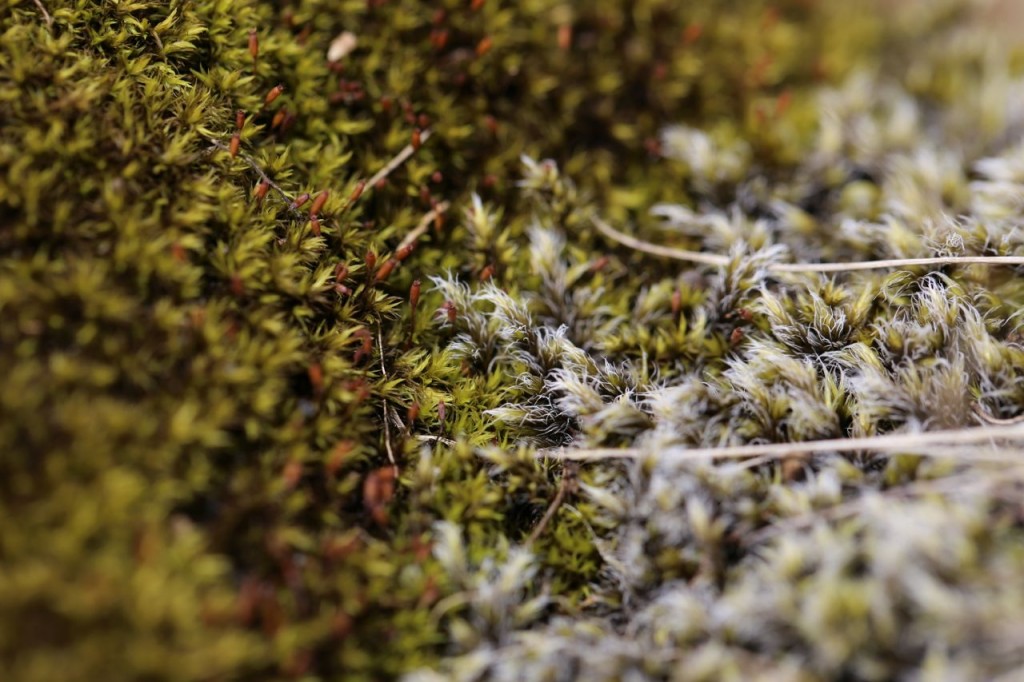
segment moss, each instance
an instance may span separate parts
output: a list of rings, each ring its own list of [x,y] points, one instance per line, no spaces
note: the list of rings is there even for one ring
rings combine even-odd
[[[998,490],[956,505],[905,503],[935,527],[952,524],[951,548],[907,545],[909,564],[982,602],[926,600],[910,581],[894,586],[880,547],[900,528],[871,513],[821,529],[821,548],[788,527],[812,509],[842,509],[844,497],[978,472],[911,457],[795,460],[757,466],[677,468],[657,461],[570,466],[536,455],[549,446],[663,448],[864,435],[969,424],[975,407],[1012,419],[1020,407],[1019,272],[962,268],[826,277],[774,277],[767,266],[788,257],[857,259],[942,253],[1019,254],[1017,74],[957,26],[966,9],[956,1],[906,9],[883,19],[870,3],[776,2],[358,0],[119,2],[6,2],[0,21],[0,367],[0,647],[3,679],[388,679],[427,670],[505,678],[529,669],[558,679],[600,668],[607,676],[742,675],[759,667],[816,678],[881,678],[950,666],[988,676],[1011,666],[1004,633],[982,625],[992,613],[1011,621],[1018,594],[999,583],[1019,565],[1019,526]],[[726,268],[682,267],[619,248],[591,229],[596,214],[630,221],[651,240],[730,253]],[[876,591],[900,606],[866,630],[851,627]],[[940,625],[956,604],[973,610],[974,640]],[[909,622],[906,647],[886,635],[896,618]],[[776,591],[798,556],[805,581]],[[344,56],[329,62],[328,49],[345,30]],[[399,154],[403,158],[380,182],[365,182]],[[688,614],[685,627],[665,621],[677,608]]]

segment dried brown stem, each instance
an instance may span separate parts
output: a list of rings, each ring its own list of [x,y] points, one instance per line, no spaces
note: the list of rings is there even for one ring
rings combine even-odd
[[[556,494],[546,511],[544,515],[532,531],[526,542],[527,545],[531,545],[539,538],[553,518],[564,501],[567,494],[575,479],[576,469],[572,466],[566,465]]]

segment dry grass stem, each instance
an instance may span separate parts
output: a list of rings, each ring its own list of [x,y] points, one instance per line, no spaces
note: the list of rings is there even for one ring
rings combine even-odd
[[[704,448],[671,447],[657,455],[658,459],[673,461],[701,461],[755,457],[778,458],[826,452],[847,452],[862,451],[915,453],[930,456],[943,456],[944,452],[933,448],[956,445],[991,445],[991,450],[975,452],[961,451],[957,456],[965,460],[982,461],[1022,461],[1020,456],[1010,456],[996,447],[996,443],[1024,439],[1024,423],[1009,425],[996,425],[963,429],[913,433],[900,433],[882,436]],[[652,452],[648,449],[635,448],[555,449],[540,451],[538,457],[574,461],[597,461],[620,458],[642,458]]]
[[[382,398],[383,412],[383,426],[385,446],[389,462],[393,467],[396,478],[399,474],[399,469],[395,457],[391,440],[390,429],[390,411],[386,396]],[[384,358],[385,347],[383,343],[382,326],[382,321],[378,318],[378,346],[380,361],[381,372],[385,382],[389,379]]]
[[[423,216],[415,228],[406,235],[395,250],[397,252],[417,241],[429,228],[433,221],[447,210],[450,202],[444,201],[438,204],[430,211]]]
[[[405,147],[390,161],[369,179],[366,184],[367,190],[373,190],[378,182],[386,178],[399,167],[415,153],[417,148],[410,144]],[[421,144],[426,142],[432,134],[428,128],[422,131],[420,138]]]
[[[945,257],[890,259],[844,263],[773,263],[766,266],[769,271],[794,273],[807,272],[829,273],[879,269],[898,267],[958,265],[1024,265],[1024,256],[951,256]],[[731,259],[726,256],[674,248],[653,244],[625,234],[615,229],[595,215],[592,220],[596,228],[608,238],[632,249],[656,256],[695,263],[719,266],[727,266]]]
[[[34,3],[39,10],[43,17],[45,22],[48,27],[52,27],[53,23],[53,19],[46,9],[41,0],[33,0]]]

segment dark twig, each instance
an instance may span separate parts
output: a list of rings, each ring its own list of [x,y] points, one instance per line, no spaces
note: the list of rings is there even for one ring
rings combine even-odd
[[[526,542],[527,545],[531,545],[539,538],[553,518],[564,501],[570,489],[575,483],[575,479],[577,467],[573,466],[567,464],[564,469],[558,489],[555,496],[548,507],[544,515],[531,533]]]
[[[253,157],[243,152],[237,155],[246,162],[260,177],[267,185],[277,193],[290,205],[294,203],[294,198],[290,195],[265,172]],[[231,151],[229,146],[217,140],[211,140],[211,144],[216,148],[229,153]],[[291,212],[297,216],[306,217],[306,214],[296,208],[290,208]]]

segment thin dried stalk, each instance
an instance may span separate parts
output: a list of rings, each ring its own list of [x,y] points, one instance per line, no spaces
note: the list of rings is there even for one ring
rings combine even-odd
[[[386,178],[407,160],[416,152],[416,148],[411,143],[404,148],[389,162],[370,178],[367,182],[367,189],[372,190],[378,182]],[[421,134],[420,139],[421,144],[426,142],[430,137],[432,133],[429,129],[424,129]]]
[[[41,0],[32,0],[42,15],[44,20],[48,27],[52,27],[53,21],[51,16],[46,9]]]
[[[659,460],[685,462],[761,457],[774,459],[825,452],[871,451],[876,452],[904,452],[936,457],[951,456],[974,461],[1002,461],[1021,462],[1022,458],[1018,455],[1000,451],[996,443],[1024,440],[1024,423],[916,433],[903,433],[869,437],[703,448],[671,447],[656,455]],[[650,455],[651,449],[633,448],[570,449],[566,448],[539,451],[538,457],[573,461],[599,461],[611,459],[635,459]],[[984,450],[972,451],[963,450],[943,451],[942,446],[961,445],[987,445],[991,447]]]
[[[445,212],[449,206],[449,202],[445,201],[439,203],[430,211],[423,216],[415,228],[406,235],[395,250],[397,252],[417,241],[429,228],[431,224],[437,217]]]
[[[679,249],[657,245],[630,236],[616,230],[600,218],[592,215],[592,220],[596,228],[607,237],[623,245],[638,251],[657,256],[696,263],[720,266],[727,266],[730,261],[729,257],[713,254]]]
[[[383,421],[385,446],[389,462],[392,466],[397,479],[400,472],[395,457],[391,441],[390,424],[390,414],[389,405],[386,397],[382,397],[383,413]],[[388,375],[384,355],[385,348],[383,343],[382,330],[382,321],[378,316],[378,350],[380,358],[380,365],[385,384],[388,380]]]
[[[983,265],[1024,265],[1024,256],[950,256],[941,257],[893,259],[839,263],[773,263],[766,266],[769,271],[798,273],[803,272],[817,272],[822,273],[855,271],[901,267],[925,266],[960,265],[978,264]],[[596,228],[607,237],[623,245],[638,251],[661,257],[695,263],[719,266],[727,266],[732,260],[726,256],[656,245],[625,234],[613,228],[599,217],[593,215],[592,220]]]

